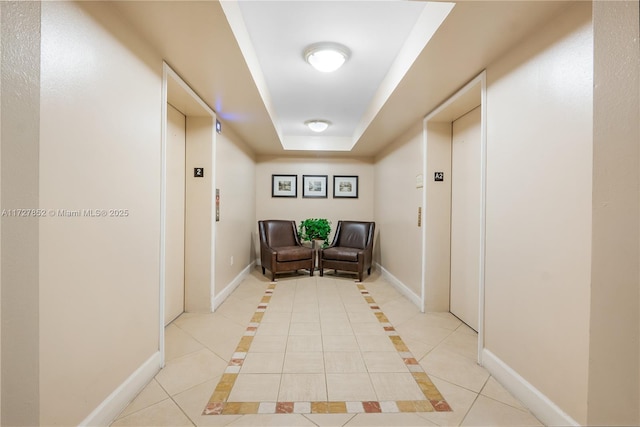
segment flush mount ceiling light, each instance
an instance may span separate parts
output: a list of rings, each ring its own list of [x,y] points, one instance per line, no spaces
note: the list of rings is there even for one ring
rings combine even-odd
[[[329,127],[330,123],[329,121],[323,120],[313,119],[315,120],[309,120],[305,122],[305,125],[309,127],[313,132],[315,132],[319,133],[324,131]]]
[[[336,43],[326,43],[319,43],[309,46],[304,53],[305,60],[316,69],[322,72],[332,72],[341,67],[348,58],[350,54],[349,50],[346,47]]]

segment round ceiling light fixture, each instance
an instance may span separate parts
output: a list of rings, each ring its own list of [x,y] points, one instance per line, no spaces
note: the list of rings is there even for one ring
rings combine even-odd
[[[318,70],[326,73],[335,71],[342,66],[349,57],[350,54],[349,49],[342,45],[335,43],[324,42],[314,44],[305,49],[304,56],[305,60],[311,65]]]
[[[314,120],[309,120],[305,122],[305,125],[314,132],[315,132],[319,133],[324,131],[329,127],[330,123],[330,122],[325,120],[313,119]]]

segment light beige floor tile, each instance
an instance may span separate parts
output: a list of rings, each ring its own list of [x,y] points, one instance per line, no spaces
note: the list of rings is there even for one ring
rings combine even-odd
[[[307,312],[295,312],[295,310],[292,314],[291,321],[293,323],[310,323],[308,322],[316,323],[320,322],[320,317],[318,312],[311,311]]]
[[[284,353],[270,352],[266,352],[262,353],[258,352],[249,352],[246,356],[240,371],[241,374],[260,373],[282,373],[284,361]]]
[[[221,375],[225,370],[227,363],[207,349],[204,349],[199,351],[168,362],[164,368],[156,375],[156,379],[168,394],[172,396],[183,391]]]
[[[267,336],[285,336],[289,334],[290,325],[289,321],[283,321],[279,322],[272,322],[260,323],[256,332],[256,337]]]
[[[338,427],[346,425],[347,422],[355,417],[355,414],[305,414],[304,416],[308,419],[312,421],[316,426],[323,427]]]
[[[165,360],[168,361],[175,359],[202,349],[204,345],[193,338],[191,335],[179,328],[174,324],[169,324],[165,329]]]
[[[425,323],[414,318],[395,327],[397,331],[403,338],[421,342],[432,346],[436,346],[454,332],[449,329],[433,326],[424,325]]]
[[[520,410],[481,395],[480,395],[471,408],[461,425],[464,426],[541,426],[542,424],[533,416],[529,412]]]
[[[319,322],[312,323],[291,323],[290,329],[289,331],[289,335],[321,335],[321,328]]]
[[[340,301],[334,310],[321,309],[319,314],[322,322],[349,322],[349,317],[341,302]]]
[[[282,372],[285,373],[317,373],[324,374],[324,359],[323,352],[287,352],[285,356],[284,365]]]
[[[473,359],[477,359],[478,351],[478,337],[467,332],[457,330],[442,341],[441,346],[468,358]]]
[[[459,319],[449,313],[443,312],[432,312],[428,313],[418,313],[408,320],[401,323],[403,324],[407,322],[412,322],[414,326],[418,328],[427,327],[436,327],[446,329],[452,332],[456,330],[462,323]]]
[[[283,311],[274,311],[270,309],[267,309],[264,314],[261,322],[261,326],[267,323],[280,323],[289,324],[291,320],[291,312]]]
[[[431,412],[419,413],[418,415],[430,421],[442,426],[456,426],[460,424],[473,404],[478,395],[471,391],[438,378],[430,375],[431,380],[440,392],[445,398],[452,410],[449,412]]]
[[[379,322],[367,322],[363,323],[351,323],[351,327],[355,335],[380,335],[387,336],[386,332]]]
[[[225,300],[217,309],[215,314],[224,316],[232,320],[241,325],[248,323],[256,309],[260,299],[257,299],[250,301],[237,298],[233,294]]]
[[[348,314],[353,313],[372,311],[369,305],[358,291],[357,291],[350,295],[342,295],[341,297],[345,310]]]
[[[367,372],[365,363],[360,352],[324,352],[325,364],[325,371],[329,374],[358,373],[362,373]]]
[[[287,342],[286,351],[289,352],[322,351],[323,347],[323,341],[321,335],[295,335],[293,336],[289,336]]]
[[[247,300],[251,302],[259,301],[262,297],[268,285],[266,282],[257,282],[249,280],[245,280],[233,291],[233,295],[238,298]]]
[[[409,373],[371,373],[370,377],[379,401],[408,400],[425,400],[424,394],[420,389],[412,375]]]
[[[387,413],[377,414],[371,414],[361,413],[363,414],[358,414],[345,424],[345,427],[385,427],[394,426],[401,427],[424,426],[435,426],[436,424],[428,421],[416,414],[411,413],[385,414]]]
[[[194,425],[184,414],[176,404],[169,398],[158,403],[115,421],[110,425],[115,427],[126,426],[133,426],[137,427],[148,426],[173,426],[177,427]]]
[[[371,401],[376,400],[376,394],[368,374],[363,373],[332,374],[328,373],[326,375],[328,399],[331,401]]]
[[[196,426],[225,426],[241,417],[240,415],[202,415],[203,411],[207,404],[220,378],[218,378],[212,381],[209,381],[178,394],[173,398],[181,409]]]
[[[285,352],[288,338],[287,335],[256,335],[253,339],[251,344],[249,348],[249,352],[264,353],[268,352],[283,353]]]
[[[347,351],[356,352],[360,350],[358,343],[354,335],[323,335],[322,342],[324,351],[332,352],[337,351]]]
[[[478,335],[449,313],[423,313],[376,273],[362,283],[402,337],[452,408],[454,412],[402,414],[342,414],[203,416],[202,411],[264,294],[269,281],[257,268],[213,314],[184,314],[167,328],[167,356],[183,362],[179,370],[173,362],[159,374],[155,385],[150,384],[122,415],[123,425],[145,425],[144,418],[127,418],[145,413],[166,395],[159,384],[182,391],[171,395],[196,425],[371,425],[458,425],[469,413],[464,425],[489,423],[495,414],[518,423],[518,411],[527,415],[518,402],[493,379],[486,380],[488,373],[474,363]],[[321,400],[344,401],[389,400],[423,400],[424,396],[410,374],[366,371],[388,370],[407,369],[381,325],[349,274],[320,278],[316,276],[294,275],[279,277],[275,291],[248,353],[244,367],[249,371],[275,371],[278,364],[285,370],[304,372],[240,374],[231,392],[230,401],[302,401]],[[217,375],[203,381],[202,376],[193,374],[195,363],[185,363],[186,358],[205,350],[202,345],[221,356]],[[154,420],[153,425],[173,426],[175,421]],[[477,407],[470,409],[478,394],[470,390],[482,390]],[[342,360],[337,353],[348,353],[354,357]],[[257,350],[267,350],[262,361]],[[171,405],[159,410],[172,412]],[[390,355],[396,356],[394,360],[383,360]],[[323,343],[328,356],[322,356]]]
[[[281,377],[281,374],[239,374],[237,377],[228,399],[229,402],[265,402],[277,400]]]
[[[373,373],[387,372],[396,373],[407,373],[409,372],[407,367],[403,360],[397,352],[363,352],[362,355],[368,372]]]
[[[354,335],[352,328],[348,320],[326,320],[321,322],[322,335]]]
[[[239,427],[299,427],[314,426],[313,423],[302,415],[298,414],[278,414],[268,415],[259,414],[255,415],[245,415],[233,422],[228,426]]]
[[[368,309],[368,311],[362,312],[352,312],[348,313],[349,318],[351,322],[355,323],[364,322],[368,322],[375,323],[379,324],[379,320],[373,313],[371,309]]]
[[[398,298],[383,304],[376,299],[381,309],[394,325],[398,325],[410,319],[415,315],[420,313],[418,307],[404,297],[400,297]]]
[[[317,300],[317,296],[315,293],[306,298],[311,302],[304,302],[294,301],[295,303],[293,309],[293,313],[313,313],[319,315],[319,309]],[[300,294],[297,292],[296,297]]]
[[[117,418],[121,418],[160,402],[170,397],[162,388],[154,378],[125,409]]]
[[[327,397],[326,383],[324,374],[308,373],[297,373],[293,374],[283,374],[281,385],[279,391],[278,400],[287,402],[304,401],[326,401]]]
[[[485,369],[478,365],[476,361],[465,357],[443,347],[439,346],[422,359],[421,358],[420,363],[428,374],[437,376],[448,381],[466,388],[475,392],[479,392],[489,378],[489,374]]]
[[[357,342],[360,350],[364,352],[369,351],[375,351],[394,352],[398,352],[389,337],[385,335],[357,335]]]
[[[420,360],[436,347],[435,346],[411,339],[409,339],[403,336],[403,340],[416,360]]]
[[[525,410],[525,408],[519,400],[512,395],[500,384],[491,376],[480,393],[483,395],[511,406],[518,409]]]
[[[292,313],[293,307],[294,305],[293,300],[293,296],[279,296],[274,295],[270,300],[268,310],[273,312],[277,312]]]
[[[461,324],[456,330],[456,332],[468,334],[472,335],[477,337],[478,333],[478,332],[474,330],[467,325],[463,323],[461,323]]]
[[[183,315],[174,321],[178,327],[188,333],[195,339],[203,344],[224,360],[228,360],[235,350],[240,339],[245,332],[248,321],[242,326],[231,320],[214,312],[213,314],[197,315],[193,315],[186,317]]]
[[[326,315],[339,314],[347,314],[340,298],[332,296],[330,297],[324,297],[320,296],[318,302],[318,306],[321,317]]]

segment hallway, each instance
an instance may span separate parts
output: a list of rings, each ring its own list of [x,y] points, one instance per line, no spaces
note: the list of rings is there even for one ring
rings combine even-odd
[[[375,272],[362,283],[354,283],[353,276],[328,274],[324,276],[284,275],[273,284],[256,268],[213,314],[183,314],[166,328],[166,366],[115,421],[112,426],[192,426],[253,425],[330,426],[507,425],[542,425],[476,363],[477,334],[449,313],[423,313]]]

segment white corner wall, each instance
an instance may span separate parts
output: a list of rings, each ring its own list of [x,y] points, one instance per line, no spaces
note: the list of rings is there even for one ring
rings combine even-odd
[[[211,300],[212,286],[212,257],[214,234],[213,224],[215,213],[214,166],[214,149],[215,117],[197,117],[187,116],[186,121],[186,174],[185,215],[185,312],[212,312]],[[204,177],[194,177],[194,170],[197,166],[204,168]]]
[[[1,104],[0,113],[2,124],[0,131],[2,162],[0,169],[2,177],[1,204],[9,213],[1,216],[1,251],[2,287],[1,291],[2,361],[1,367],[2,425],[37,425],[39,420],[39,409],[40,391],[38,371],[39,357],[39,297],[38,293],[39,281],[38,261],[39,243],[39,220],[36,215],[15,215],[16,209],[37,208],[39,195],[38,183],[39,127],[40,36],[40,4],[36,2],[0,2],[0,10],[2,49],[0,79]]]
[[[253,238],[253,231],[255,227],[255,218],[256,202],[255,198],[256,170],[253,154],[234,131],[223,122],[222,127],[222,133],[216,136],[216,184],[220,192],[220,220],[216,224],[215,292],[216,296],[215,306],[222,302],[247,273],[255,261],[255,250]]]
[[[594,150],[593,193],[593,260],[592,264],[588,415],[588,425],[640,425],[640,342],[639,269],[640,229],[638,225],[640,198],[639,184],[640,174],[640,62],[639,5],[638,1],[606,2],[593,2],[594,48]]]
[[[424,227],[426,227],[425,282],[424,297],[425,311],[449,311],[450,303],[451,242],[451,188],[452,176],[451,172],[452,150],[452,122],[428,122],[425,129],[427,142],[426,147],[427,166],[424,181],[427,197],[424,215]],[[444,182],[434,182],[434,172],[444,172]]]
[[[161,118],[162,60],[125,26],[107,2],[42,2],[42,33],[39,207],[56,213],[40,220],[39,258],[40,342],[39,366],[40,396],[40,425],[74,425],[108,419],[108,410],[117,410],[117,404],[98,414],[93,411],[104,407],[110,396],[124,384],[133,384],[126,392],[135,394],[145,381],[131,381],[137,372],[148,380],[159,368],[159,275]]]
[[[422,287],[422,230],[418,225],[418,208],[422,206],[423,189],[416,186],[416,178],[423,173],[423,137],[422,122],[418,122],[376,158],[375,171],[375,214],[378,230],[378,239],[376,260],[392,278],[392,282],[399,286],[416,303],[421,302]]]
[[[487,167],[485,345],[495,359],[518,374],[520,378],[558,406],[561,423],[567,423],[572,419],[583,424],[587,421],[587,380],[588,376],[590,291],[593,122],[593,51],[590,2],[576,2],[487,69]],[[542,416],[543,422],[558,421]]]

